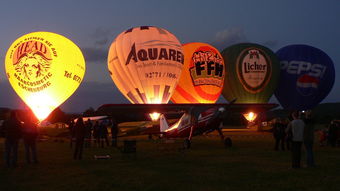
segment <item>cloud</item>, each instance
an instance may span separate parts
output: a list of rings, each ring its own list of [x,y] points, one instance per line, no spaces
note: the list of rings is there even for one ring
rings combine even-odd
[[[214,39],[212,43],[214,46],[220,50],[222,50],[227,47],[234,44],[239,43],[246,42],[247,40],[246,36],[244,32],[243,28],[239,27],[231,27],[233,28],[229,28],[222,31],[217,32],[214,37]]]
[[[116,33],[111,29],[109,29],[101,27],[97,27],[89,36],[91,40],[92,41],[90,46],[82,48],[83,53],[85,58],[87,62],[104,63],[106,63],[108,51],[110,44],[114,39],[115,35],[112,34]]]
[[[86,61],[89,62],[95,62],[106,63],[107,59],[108,51],[107,49],[100,48],[84,47],[86,48],[82,48],[82,51]]]
[[[97,27],[94,32],[89,36],[94,39],[94,43],[96,46],[103,47],[103,46],[108,47],[108,46],[111,41],[113,41],[114,36],[112,35],[113,31],[102,27]]]

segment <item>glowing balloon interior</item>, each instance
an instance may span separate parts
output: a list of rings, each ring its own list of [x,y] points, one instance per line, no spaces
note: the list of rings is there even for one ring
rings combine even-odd
[[[184,67],[179,82],[173,95],[170,99],[175,103],[215,103],[218,99],[220,95],[223,88],[225,72],[224,66],[225,67],[223,59],[221,55],[217,49],[208,44],[195,42],[197,43],[189,43],[183,45],[184,57]]]
[[[252,122],[256,119],[257,115],[256,113],[252,112],[247,112],[249,113],[244,113],[243,115],[246,119],[248,122]]]
[[[81,51],[72,41],[58,34],[47,32],[34,32],[25,35],[15,40],[6,53],[5,66],[8,79],[13,88],[22,100],[29,106],[40,121],[44,119],[57,107],[70,97],[78,87],[84,77],[85,71],[85,61]]]
[[[179,80],[183,65],[183,55],[182,46],[175,36],[163,28],[143,26],[141,27],[132,28],[120,34],[111,45],[108,56],[108,67],[111,77],[115,84],[124,96],[132,103],[167,103],[169,100]]]

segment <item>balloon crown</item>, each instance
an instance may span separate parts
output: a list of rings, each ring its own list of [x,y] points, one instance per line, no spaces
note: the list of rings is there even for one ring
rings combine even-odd
[[[255,50],[250,50],[249,53],[250,59],[255,59],[253,58],[259,59],[259,51]]]

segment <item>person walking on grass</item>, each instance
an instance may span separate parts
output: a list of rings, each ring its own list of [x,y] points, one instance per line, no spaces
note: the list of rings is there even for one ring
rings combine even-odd
[[[291,147],[292,159],[292,168],[296,169],[301,167],[301,149],[303,141],[304,129],[305,124],[304,121],[299,118],[298,111],[297,113],[296,111],[292,113],[292,117],[293,119],[288,125],[286,132],[289,132],[291,129],[292,135],[292,143]]]

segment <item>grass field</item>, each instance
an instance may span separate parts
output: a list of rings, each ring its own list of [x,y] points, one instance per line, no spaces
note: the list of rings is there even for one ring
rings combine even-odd
[[[224,190],[304,190],[312,191],[317,190],[340,190],[340,148],[320,147],[316,146],[315,153],[316,162],[318,166],[314,168],[304,168],[296,170],[290,169],[290,151],[273,151],[273,139],[270,134],[262,133],[233,133],[231,136],[233,140],[233,148],[225,149],[217,136],[194,137],[191,150],[180,150],[181,141],[170,144],[158,143],[144,139],[138,142],[136,154],[122,154],[119,150],[111,148],[84,148],[84,160],[75,162],[72,158],[72,150],[67,142],[56,142],[52,139],[38,144],[40,164],[30,165],[24,163],[24,153],[21,145],[19,153],[19,166],[14,169],[0,168],[0,191],[7,191],[15,190],[36,191],[93,190],[172,190],[193,190],[197,191]],[[105,155],[110,155],[113,159],[101,160],[95,160],[93,155]],[[0,151],[3,151],[3,140],[1,139]],[[0,163],[3,167],[4,162],[1,157]]]

